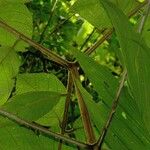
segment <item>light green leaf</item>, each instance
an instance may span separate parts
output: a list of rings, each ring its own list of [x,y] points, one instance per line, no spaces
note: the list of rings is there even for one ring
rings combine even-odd
[[[0,47],[0,105],[4,104],[6,102],[10,95],[12,91],[14,84],[14,79],[18,72],[19,71],[20,61],[18,56],[14,50],[15,49],[13,49],[9,47]]]
[[[90,33],[92,32],[93,28],[93,26],[89,23],[86,21],[85,20],[78,32],[76,38],[75,36],[75,40],[78,45],[82,45],[85,40]]]
[[[22,4],[20,0],[14,1],[16,0],[9,2],[11,1],[0,0],[0,19],[7,23],[9,25],[13,27],[17,30],[29,37],[33,36],[32,35],[32,16],[31,14],[25,5],[23,3],[26,1],[22,1]],[[13,46],[15,42],[17,39],[16,37],[7,31],[1,28],[0,29],[0,44],[4,46]],[[16,50],[23,51],[25,50],[25,47],[29,46],[25,43],[21,41],[19,41],[17,45],[15,47]]]
[[[62,83],[58,79],[55,75],[51,74],[41,73],[34,73],[30,74],[19,74],[17,78],[16,85],[16,94],[19,94],[34,91],[52,91],[60,93],[66,93],[66,90]],[[61,120],[63,115],[63,113],[62,113],[64,109],[65,97],[61,97],[60,101],[56,104],[56,105],[50,112],[46,114],[36,122],[40,123],[44,125],[50,126],[54,126],[58,125],[59,127],[59,120]]]
[[[107,26],[107,27],[111,27],[111,24],[108,17],[107,17],[106,13],[100,4],[99,0],[89,0],[91,1],[83,0],[79,0],[73,5],[72,10],[73,12],[81,14],[79,15],[81,16],[88,21],[93,25],[99,28],[100,29]],[[96,19],[99,18],[101,19]]]
[[[145,25],[142,32],[142,35],[145,40],[147,45],[150,47],[150,40],[149,42],[150,34],[150,15],[149,15],[146,22],[145,21]],[[139,22],[141,22],[141,19],[139,19]],[[138,25],[139,25],[139,24],[138,23]]]
[[[112,27],[111,24],[111,23],[103,7],[100,2],[100,0],[77,0],[77,2],[73,5],[72,10],[73,11],[76,13],[79,13],[80,17],[81,16],[88,21],[93,25],[96,27],[100,28],[99,29],[103,28]],[[109,0],[111,1],[116,4],[117,4],[118,7],[122,9],[125,13],[131,10],[137,3],[137,1],[135,0]]]
[[[49,112],[58,102],[61,96],[59,93],[46,91],[41,91],[37,92],[30,92],[19,95],[17,95],[13,97],[8,101],[10,102],[4,103],[6,104],[2,106],[2,108],[10,112],[14,113],[19,116],[28,120],[35,121],[37,120]]]

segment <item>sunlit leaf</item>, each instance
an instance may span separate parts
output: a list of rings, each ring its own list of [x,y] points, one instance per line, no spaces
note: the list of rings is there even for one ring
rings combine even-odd
[[[90,22],[90,23],[96,27],[101,28],[111,27],[111,23],[100,1],[101,0],[87,0],[89,1],[83,0],[77,0],[77,2],[73,5],[72,10],[80,15],[85,19]],[[137,1],[135,0],[123,0],[125,1],[119,0],[109,0],[112,1],[114,3],[126,13],[130,11],[130,10],[134,8],[137,3]]]

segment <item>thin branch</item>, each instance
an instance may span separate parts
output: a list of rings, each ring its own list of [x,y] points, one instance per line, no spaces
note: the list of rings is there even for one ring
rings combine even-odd
[[[93,29],[93,30],[86,39],[81,46],[80,50],[82,50],[87,43],[90,39],[96,30],[96,28]]]
[[[73,14],[59,24],[56,25],[52,30],[49,35],[50,36],[56,32],[57,30],[58,32],[58,29],[66,23],[70,18],[74,16],[74,14]]]
[[[112,106],[111,111],[105,124],[103,128],[100,136],[96,145],[98,145],[99,149],[101,149],[103,143],[109,128],[113,118],[116,112],[117,107],[119,102],[119,98],[121,94],[122,88],[123,90],[124,83],[126,79],[127,74],[127,70],[125,68],[125,71],[123,73],[122,78],[119,85],[118,90],[117,90],[115,98],[114,98]]]
[[[93,46],[85,50],[84,53],[88,54],[89,55],[97,49],[105,40],[110,38],[114,30],[115,29],[111,29],[107,31],[106,34],[104,34],[102,38],[99,39],[101,40],[96,41]]]
[[[148,1],[146,0],[145,1],[141,3],[136,7],[128,13],[128,17],[130,18],[135,15],[138,11],[146,5]]]
[[[89,114],[88,110],[85,103],[81,92],[78,86],[79,76],[77,69],[77,67],[75,66],[71,68],[71,73],[74,83],[77,96],[79,107],[81,115],[81,116],[83,123],[85,133],[87,141],[88,144],[91,145],[95,144],[96,142],[95,136],[94,133],[92,126],[92,125]]]
[[[44,128],[44,127],[34,123],[32,123],[20,118],[13,114],[4,110],[0,109],[0,115],[4,117],[6,117],[11,120],[15,122],[20,125],[30,129],[36,130],[44,134],[52,137],[56,139],[63,140],[63,141],[68,143],[71,144],[78,146],[85,149],[88,149],[89,146],[86,144],[75,140],[62,135],[49,130],[46,128]]]
[[[54,13],[55,7],[56,9],[56,5],[58,1],[59,0],[55,0],[55,1],[50,12],[50,15],[47,23],[42,33],[41,34],[39,42],[40,44],[43,40],[45,35],[45,33],[47,29],[50,24],[52,17]]]
[[[1,27],[14,35],[27,43],[40,51],[50,59],[59,64],[65,67],[69,68],[69,62],[66,60],[65,60],[56,54],[52,52],[50,52],[52,51],[48,49],[39,44],[26,36],[15,29],[4,22],[5,21],[0,20],[0,27]]]
[[[71,97],[72,92],[73,88],[73,83],[70,71],[69,70],[68,77],[67,90],[67,94],[66,98],[65,107],[64,111],[63,118],[61,126],[61,134],[64,135],[66,129],[68,117],[69,108]],[[60,142],[58,146],[58,150],[61,150],[62,148],[62,140],[60,140]]]
[[[110,38],[114,30],[113,28],[111,29],[109,29],[103,36],[103,37],[94,43],[93,46],[92,46],[89,48],[85,50],[85,53],[89,55],[93,52],[106,40]],[[130,12],[129,11],[128,16],[129,18],[136,14],[139,10],[147,4],[147,1],[145,1],[139,5]]]
[[[140,33],[142,33],[144,27],[148,16],[149,15],[150,7],[150,0],[148,0],[147,8],[146,9],[144,13],[141,21],[139,26],[138,31]]]

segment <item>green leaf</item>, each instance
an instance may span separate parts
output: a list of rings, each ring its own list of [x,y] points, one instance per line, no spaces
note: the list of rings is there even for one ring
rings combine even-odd
[[[14,50],[15,49],[13,49],[9,47],[0,47],[0,105],[4,104],[6,102],[10,95],[12,91],[14,84],[14,79],[18,72],[19,71],[20,61],[18,56]]]
[[[7,2],[12,3],[22,3],[22,4],[32,1],[30,0],[7,0],[3,1],[5,0],[0,0],[0,5],[6,2],[9,3]]]
[[[93,25],[96,27],[100,28],[99,29],[103,28],[107,28],[112,27],[111,23],[100,1],[101,0],[77,0],[77,2],[73,5],[72,10],[73,11],[76,13],[79,13],[82,17],[88,21]],[[137,3],[137,1],[135,0],[109,0],[112,1],[114,3],[125,12],[127,12],[131,10]]]
[[[109,16],[116,31],[116,33],[122,49],[122,54],[128,73],[128,82],[130,86],[133,95],[139,108],[140,112],[140,116],[142,117],[149,132],[150,134],[150,116],[149,118],[150,111],[149,106],[150,108],[150,99],[149,101],[150,94],[150,90],[149,86],[150,80],[149,76],[150,72],[149,66],[150,62],[149,56],[150,58],[150,49],[146,46],[144,41],[140,35],[134,32],[133,28],[126,17],[122,12],[121,10],[116,7],[116,6],[109,2],[102,1],[103,5]],[[124,29],[126,29],[126,32],[124,32]]]
[[[34,91],[52,91],[60,93],[66,93],[66,90],[63,84],[58,79],[55,75],[51,74],[41,73],[32,73],[28,74],[19,74],[17,78],[16,85],[16,94],[19,94]],[[58,125],[59,127],[59,120],[62,119],[65,101],[65,97],[61,97],[60,101],[59,101],[51,111],[46,114],[41,118],[37,121],[38,123],[49,126],[54,126]]]
[[[108,26],[106,27],[111,27],[111,24],[108,17],[107,17],[106,13],[100,4],[99,0],[89,0],[91,1],[83,0],[79,0],[73,5],[72,10],[73,12],[81,14],[79,15],[81,16],[88,21],[93,25],[101,29],[102,28]],[[96,19],[99,18],[101,19]]]
[[[136,101],[129,94],[126,88],[124,88],[120,97],[120,103],[118,107],[117,112],[109,130],[108,136],[107,137],[105,141],[108,146],[113,149],[125,149],[123,150],[129,149],[140,148],[145,147],[143,148],[148,149],[150,144],[150,137],[145,128],[145,124],[143,123],[143,119],[141,118],[138,106],[136,105]],[[92,83],[92,84],[98,93],[101,98],[102,96],[102,101],[98,103],[95,103],[92,99],[91,95],[79,84],[78,86],[80,89],[85,101],[89,111],[92,119],[97,128],[100,132],[101,133],[102,128],[108,117],[108,114],[111,110],[112,100],[114,99],[118,84],[118,79],[114,78],[113,76],[109,70],[95,62],[94,60],[86,55],[76,51],[75,55],[85,73],[88,77]]]
[[[17,95],[11,98],[6,104],[2,106],[2,108],[10,112],[14,113],[19,116],[28,120],[35,121],[37,120],[49,112],[58,102],[61,96],[59,93],[46,91],[40,91],[38,92],[30,92],[19,95]]]
[[[66,91],[65,87],[63,85],[59,79],[58,81],[58,79],[55,75],[51,74],[43,73],[26,73],[24,74],[20,74],[17,76],[16,87],[16,94],[20,94],[32,91],[52,91],[56,92],[65,93]]]
[[[149,39],[150,37],[150,16],[148,16],[147,21],[145,23],[142,33],[143,38],[145,39],[146,43],[148,46],[149,47],[150,47],[150,43]],[[139,19],[139,22],[141,22],[141,19]],[[138,25],[139,25],[139,24],[138,23]]]
[[[150,92],[149,86],[150,80],[149,76],[150,72],[149,66],[150,62],[149,56],[150,58],[150,49],[146,46],[144,41],[140,36],[140,35],[134,32],[133,27],[129,23],[128,19],[118,7],[112,3],[108,1],[101,0],[100,2],[100,6],[103,6],[109,17],[113,26],[114,26],[120,43],[122,56],[125,65],[128,71],[128,81],[131,91],[133,98],[134,105],[133,103],[131,107],[132,109],[137,108],[134,110],[138,110],[138,114],[139,118],[135,120],[136,122],[132,124],[136,124],[139,123],[139,124],[136,131],[138,131],[138,128],[142,127],[143,134],[146,139],[144,143],[145,149],[149,149],[150,145],[149,143],[150,123],[150,116],[149,118],[150,110],[149,108],[150,104],[149,98],[150,96]],[[136,136],[135,138],[132,138],[136,141],[133,144],[129,141],[125,143],[125,149],[129,148],[133,149],[134,147],[136,148],[138,144],[138,139]],[[124,128],[126,129],[127,124],[132,130],[134,130],[135,126],[133,129],[129,121]],[[118,130],[120,126],[121,128],[121,123],[118,123]],[[120,135],[121,136],[115,136],[121,139],[124,138]],[[135,132],[138,137],[141,137],[140,134],[139,134]],[[131,111],[128,116],[132,116],[132,115]],[[96,82],[91,80],[94,86],[94,82],[96,83]],[[132,121],[134,117],[130,117]],[[98,21],[101,18],[97,18]],[[127,136],[126,134],[126,139],[130,134]],[[93,78],[89,76],[89,78],[91,78],[92,79]],[[138,138],[141,140],[142,140],[142,138]],[[81,59],[78,61],[82,61]],[[94,65],[93,68],[95,67]],[[94,71],[93,74],[94,76]],[[103,92],[99,93],[100,94]]]
[[[85,20],[78,32],[76,38],[75,36],[75,40],[78,45],[82,45],[85,40],[90,33],[92,32],[93,28],[94,27],[90,25],[92,24],[90,24],[86,21]]]
[[[29,37],[32,37],[32,16],[28,9],[27,8],[23,3],[27,1],[16,0],[12,1],[10,1],[0,0],[0,19],[7,23],[9,25],[13,27],[22,33]],[[12,34],[5,30],[1,28],[0,29],[0,44],[4,46],[10,46],[10,47],[14,45],[15,41],[18,40],[17,38],[12,35]],[[22,41],[19,41],[15,47],[16,50],[20,51],[24,51],[25,49],[28,45]]]
[[[41,135],[37,135],[36,131],[32,132],[34,131],[27,129],[23,127],[18,126],[17,124],[10,121],[5,118],[0,117],[0,135],[1,133],[0,140],[0,149],[3,150],[14,150],[18,149],[23,150],[34,150],[32,149],[39,150],[48,150],[54,147],[52,146],[55,144],[59,144],[54,140],[48,137]]]
[[[92,60],[94,59],[90,58],[89,57],[89,56],[79,52],[75,52],[74,54],[79,62],[84,71],[90,80],[91,80],[94,87],[100,95],[99,96],[105,101],[111,103],[115,95],[115,93],[119,84],[118,81],[118,79],[113,77],[110,70],[106,68],[106,67],[99,64]],[[111,86],[108,84],[111,83]]]

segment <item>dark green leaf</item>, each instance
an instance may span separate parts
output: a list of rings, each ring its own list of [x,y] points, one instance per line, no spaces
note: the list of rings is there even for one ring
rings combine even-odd
[[[16,87],[16,94],[20,94],[33,91],[52,91],[60,93],[66,93],[66,90],[62,83],[58,79],[55,75],[51,74],[41,73],[30,73],[26,74],[19,74],[17,78]],[[55,105],[56,106],[41,118],[37,121],[40,123],[44,125],[53,126],[59,125],[59,119],[60,119],[62,118],[63,114],[64,113],[62,113],[64,109],[65,97],[61,97],[60,101]],[[59,118],[57,117],[59,116]]]

